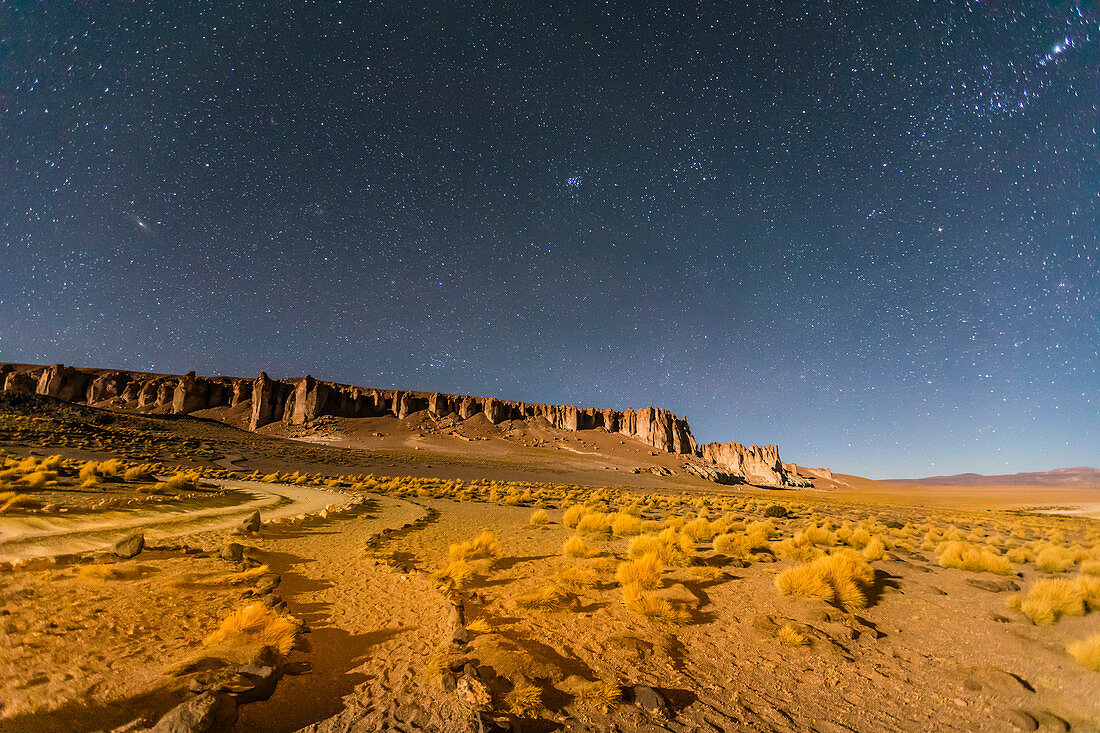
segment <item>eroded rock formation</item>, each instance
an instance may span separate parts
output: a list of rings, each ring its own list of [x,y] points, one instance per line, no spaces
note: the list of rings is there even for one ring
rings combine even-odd
[[[542,421],[564,432],[599,429],[641,441],[657,451],[687,456],[687,470],[720,483],[744,483],[779,487],[812,485],[812,477],[832,478],[828,469],[806,469],[781,462],[776,446],[745,446],[739,443],[712,443],[697,445],[687,420],[659,407],[619,410],[527,403],[463,395],[370,389],[316,380],[311,376],[274,380],[264,371],[254,380],[223,377],[199,377],[193,371],[181,376],[72,368],[60,364],[44,367],[0,364],[0,380],[6,392],[46,394],[67,401],[182,414],[218,407],[234,407],[250,402],[251,412],[248,427],[253,431],[278,421],[300,426],[326,415],[355,418],[391,415],[400,420],[424,411],[428,418],[469,420],[480,415],[495,426],[512,421]]]

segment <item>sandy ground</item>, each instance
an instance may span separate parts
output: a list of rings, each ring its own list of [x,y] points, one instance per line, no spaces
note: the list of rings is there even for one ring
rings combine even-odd
[[[1100,730],[1100,676],[1071,659],[1065,645],[1100,631],[1095,613],[1040,627],[1009,607],[1006,597],[1052,575],[1019,563],[1008,577],[940,567],[932,551],[896,549],[877,562],[870,606],[852,614],[819,600],[780,595],[774,578],[794,561],[727,562],[702,542],[695,547],[701,567],[668,569],[660,591],[691,600],[690,621],[678,627],[640,617],[623,604],[614,569],[626,556],[628,540],[604,534],[585,537],[595,551],[591,557],[565,558],[560,549],[573,530],[563,526],[559,502],[548,506],[548,525],[528,524],[535,507],[456,501],[413,493],[402,498],[376,492],[359,512],[291,527],[275,525],[244,541],[283,579],[277,592],[309,628],[311,673],[283,678],[271,700],[242,707],[236,731],[469,731],[473,717],[440,682],[435,663],[472,664],[494,694],[493,707],[499,714],[512,687],[523,680],[537,686],[543,707],[515,723],[519,731],[731,731]],[[818,518],[957,526],[963,534],[1001,532],[1019,522],[1065,545],[1098,541],[1096,490],[896,485],[846,475],[808,491],[713,485],[683,471],[683,457],[655,454],[648,446],[597,430],[570,435],[535,425],[429,424],[417,419],[376,418],[360,421],[329,419],[309,427],[267,426],[264,437],[237,438],[215,463],[223,468],[565,483],[689,497],[679,514],[691,518],[696,498],[749,500],[746,519],[756,520],[770,502],[799,506],[798,517],[777,522],[785,537]],[[0,730],[90,730],[125,724],[141,710],[143,690],[176,661],[190,653],[241,599],[239,590],[218,583],[228,564],[212,558],[146,553],[120,564],[128,569],[117,579],[82,577],[78,568],[0,574]],[[229,498],[84,516],[0,518],[0,556],[23,557],[100,548],[139,528],[153,542],[176,537],[214,552],[236,538],[229,531],[256,508],[266,520],[312,512],[352,496],[318,488],[237,481]],[[472,538],[487,528],[501,541],[502,557],[463,591],[468,617],[485,620],[466,648],[452,646],[448,594],[431,575],[445,566],[449,546]],[[578,687],[597,680],[656,689],[669,708],[659,715],[628,699],[605,710],[574,697]],[[516,597],[551,583],[559,572],[573,568],[596,572],[595,585],[573,591],[563,609],[539,612],[518,606]],[[789,623],[810,637],[807,646],[783,646],[775,633]],[[222,428],[203,423],[204,439],[214,446]],[[649,507],[644,518],[661,522],[671,515]]]
[[[201,533],[234,528],[253,511],[260,511],[264,520],[316,512],[333,503],[343,506],[348,497],[343,494],[313,487],[229,480],[215,482],[233,491],[210,507],[211,502],[183,502],[145,507],[134,510],[108,511],[90,515],[58,516],[15,515],[0,517],[0,562],[36,557],[45,557],[103,549],[139,529],[150,543]]]

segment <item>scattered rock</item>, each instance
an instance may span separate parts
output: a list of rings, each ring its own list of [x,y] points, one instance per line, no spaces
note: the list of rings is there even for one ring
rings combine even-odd
[[[1056,733],[1063,733],[1069,731],[1071,728],[1070,724],[1062,718],[1047,711],[1034,711],[1031,714],[1036,720],[1041,730]]]
[[[1014,581],[1008,578],[998,579],[972,578],[967,578],[966,581],[970,585],[979,589],[994,593],[1020,590],[1019,585]]]
[[[313,667],[312,662],[308,660],[302,660],[284,664],[284,673],[295,676],[311,672]]]
[[[445,692],[454,692],[457,687],[457,682],[453,674],[447,672],[442,673],[441,683]]]
[[[205,692],[175,707],[162,717],[151,729],[151,733],[207,733],[229,729],[236,721],[238,716],[237,705],[231,695],[221,692]]]
[[[246,533],[255,533],[259,531],[262,523],[259,511],[255,511],[241,523],[239,530]]]
[[[220,554],[220,558],[233,562],[242,562],[244,547],[240,543],[232,542],[226,545],[222,550]]]
[[[273,573],[269,573],[260,577],[257,581],[254,587],[254,593],[261,595],[265,595],[276,588],[280,583],[280,576]]]
[[[667,715],[667,705],[664,699],[658,691],[651,687],[643,685],[639,685],[632,688],[632,699],[635,704],[649,711],[663,715]]]
[[[1030,732],[1038,730],[1039,725],[1037,720],[1027,712],[1022,710],[1017,709],[1009,712],[1007,721],[1010,729],[1014,731]]]
[[[486,685],[479,680],[468,675],[464,675],[456,684],[456,693],[460,702],[470,709],[479,710],[488,706],[491,701],[491,695]]]
[[[145,539],[143,533],[135,533],[117,541],[112,548],[113,554],[121,558],[128,559],[132,558],[139,554],[143,549],[145,545]]]

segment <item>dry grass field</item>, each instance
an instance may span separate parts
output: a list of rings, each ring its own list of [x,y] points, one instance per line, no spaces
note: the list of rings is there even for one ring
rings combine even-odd
[[[563,435],[550,455],[529,436],[488,438],[464,460],[461,445],[408,429],[324,445],[248,433],[208,420],[124,416],[102,425],[81,414],[10,409],[0,417],[0,535],[17,524],[52,528],[61,549],[80,521],[110,511],[158,512],[230,499],[229,480],[330,492],[340,500],[319,511],[295,514],[293,503],[261,526],[187,532],[130,556],[114,549],[13,562],[0,571],[0,728],[6,731],[140,729],[187,701],[207,701],[206,730],[566,730],[673,731],[1097,730],[1100,714],[1100,522],[1085,515],[1040,514],[1027,508],[1085,502],[1090,494],[919,488],[848,478],[817,489],[785,490],[719,486],[694,477],[628,471],[652,458],[643,448],[597,434]]]

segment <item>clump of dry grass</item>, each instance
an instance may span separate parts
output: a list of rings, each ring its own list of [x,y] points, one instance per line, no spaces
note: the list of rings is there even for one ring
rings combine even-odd
[[[563,545],[562,553],[566,557],[574,558],[589,557],[593,555],[595,551],[587,545],[581,537],[577,536],[571,536]]]
[[[609,515],[599,512],[590,512],[582,516],[576,526],[576,532],[579,534],[602,534],[610,531]]]
[[[560,610],[564,605],[569,596],[563,589],[553,585],[549,585],[518,595],[515,599],[516,605],[527,609],[548,612]]]
[[[674,626],[680,626],[688,624],[691,617],[689,609],[682,604],[673,602],[653,591],[647,590],[639,583],[630,583],[622,586],[623,602],[629,610],[652,620]]]
[[[1093,671],[1100,672],[1100,634],[1094,634],[1083,640],[1073,642],[1067,645],[1067,650],[1076,661]]]
[[[865,560],[872,562],[880,560],[885,556],[886,546],[884,541],[881,536],[876,535],[869,540],[863,547],[861,552]]]
[[[963,540],[950,540],[939,545],[937,549],[938,562],[942,567],[955,568],[977,572],[987,572],[1007,575],[1013,573],[1012,565],[1006,557],[998,554],[987,547]]]
[[[576,528],[581,519],[589,510],[584,504],[577,504],[567,508],[564,512],[563,517],[563,524],[568,527],[572,528]]]
[[[459,559],[450,561],[444,569],[435,573],[433,577],[446,588],[455,591],[464,589],[471,584],[476,574],[474,566],[465,560]]]
[[[502,555],[502,547],[490,530],[483,530],[475,539],[452,544],[449,549],[448,557],[451,562],[462,561],[469,562],[481,560],[488,560],[490,564]]]
[[[39,506],[40,502],[36,499],[28,495],[12,491],[0,492],[0,514],[13,509],[22,508],[29,508]]]
[[[492,633],[492,627],[487,618],[483,616],[480,616],[475,618],[468,620],[465,626],[467,630],[474,633],[483,634]]]
[[[203,643],[206,647],[268,646],[284,656],[291,651],[296,641],[300,626],[294,618],[278,613],[261,602],[256,602],[235,611],[223,620],[218,630],[207,636]]]
[[[264,564],[242,571],[233,573],[227,576],[226,581],[232,585],[241,585],[253,582],[257,580],[262,576],[270,572],[269,566]]]
[[[867,592],[874,581],[874,570],[857,550],[844,549],[829,555],[823,555],[810,563],[786,569],[777,575],[775,585],[784,595],[816,597],[848,610],[865,608],[867,604]]]
[[[781,644],[788,646],[804,646],[810,643],[809,637],[790,623],[786,623],[777,630],[777,638]]]
[[[575,592],[594,587],[598,581],[598,575],[596,571],[588,568],[569,567],[559,570],[556,574],[555,579],[559,586],[568,590]]]
[[[513,688],[507,695],[505,701],[511,714],[520,718],[537,714],[543,707],[541,688],[525,680],[521,680],[515,684]]]
[[[547,524],[549,521],[549,516],[545,509],[538,509],[532,513],[529,519],[529,524],[533,526],[539,526]]]
[[[1039,551],[1034,560],[1036,567],[1046,572],[1053,573],[1059,573],[1071,570],[1076,564],[1078,560],[1078,553],[1068,548],[1051,545]]]
[[[660,587],[661,575],[665,568],[663,563],[656,552],[649,552],[636,559],[624,561],[620,564],[616,574],[617,581],[624,586],[635,584],[644,589],[654,589]]]
[[[632,513],[616,513],[611,520],[611,530],[613,534],[619,537],[631,537],[636,536],[642,533],[644,524],[641,518]]]
[[[584,704],[592,706],[602,710],[606,710],[618,704],[622,696],[622,687],[618,682],[607,680],[597,680],[578,687],[575,693],[576,699]]]
[[[1024,597],[1014,596],[1009,598],[1009,605],[1028,616],[1036,626],[1052,624],[1063,616],[1081,616],[1096,608],[1100,608],[1100,579],[1089,576],[1081,575],[1071,579],[1040,579],[1029,589]]]

